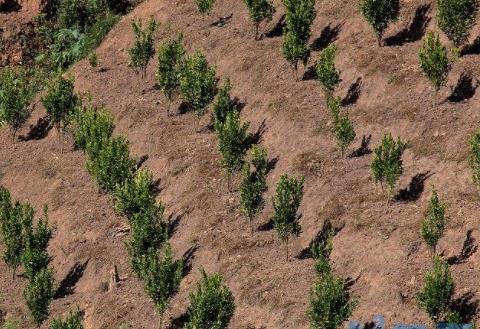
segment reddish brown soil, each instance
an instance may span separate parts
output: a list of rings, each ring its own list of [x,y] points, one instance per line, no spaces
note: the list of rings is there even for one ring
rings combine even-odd
[[[300,209],[302,232],[291,244],[291,254],[296,255],[306,247],[328,218],[342,229],[334,240],[333,262],[335,273],[353,281],[351,293],[360,300],[352,318],[367,322],[375,314],[384,314],[389,325],[400,321],[428,323],[427,317],[418,307],[415,299],[430,263],[430,254],[419,235],[419,225],[433,184],[448,206],[448,229],[439,246],[440,253],[447,257],[459,255],[468,230],[473,230],[473,238],[479,240],[479,195],[473,184],[467,158],[469,136],[477,129],[480,117],[478,93],[468,100],[459,103],[443,102],[435,106],[433,90],[422,75],[418,62],[419,41],[379,48],[369,27],[360,16],[355,1],[322,1],[317,4],[318,13],[313,28],[313,41],[328,24],[343,24],[336,43],[339,49],[337,63],[343,79],[337,94],[343,97],[358,78],[362,79],[361,94],[357,102],[347,108],[357,133],[355,147],[359,147],[362,135],[372,135],[371,149],[388,130],[409,143],[404,158],[405,172],[399,183],[399,189],[406,188],[415,174],[432,173],[417,201],[388,202],[370,178],[371,155],[341,159],[331,132],[331,124],[319,84],[314,80],[296,82],[281,53],[281,36],[254,41],[254,31],[242,2],[230,0],[217,3],[213,15],[203,18],[198,15],[192,1],[148,1],[140,5],[117,25],[98,49],[99,68],[93,70],[84,60],[73,68],[77,90],[91,93],[95,104],[105,104],[115,115],[116,133],[128,136],[133,154],[150,156],[145,164],[161,182],[160,200],[167,205],[167,215],[180,220],[171,240],[176,257],[180,257],[190,248],[197,246],[190,274],[186,276],[167,313],[165,325],[184,313],[201,268],[220,272],[235,295],[236,309],[230,328],[306,328],[309,290],[315,278],[312,260],[285,259],[284,248],[273,231],[259,231],[250,237],[247,223],[238,211],[238,192],[229,192],[220,167],[215,135],[206,129],[203,133],[194,133],[194,116],[190,113],[166,117],[167,100],[154,88],[155,60],[149,67],[146,79],[138,78],[128,66],[127,50],[133,40],[129,21],[135,17],[147,18],[152,14],[161,24],[158,41],[183,33],[187,50],[201,49],[216,67],[219,79],[231,78],[234,93],[245,105],[241,119],[251,122],[251,133],[266,125],[260,142],[278,162],[268,177],[267,201],[273,196],[276,182],[283,173],[305,177],[305,195]],[[126,226],[125,219],[113,213],[111,198],[100,193],[84,169],[84,155],[69,148],[62,153],[54,130],[42,139],[12,144],[6,128],[0,132],[0,183],[10,189],[16,199],[31,202],[39,211],[44,203],[50,206],[50,221],[56,225],[56,233],[50,248],[57,281],[61,281],[75,262],[90,260],[72,295],[54,300],[50,319],[63,314],[77,305],[86,312],[86,328],[118,328],[123,322],[131,328],[158,328],[159,317],[130,268],[123,235],[114,234]],[[12,283],[10,271],[0,262],[2,306],[8,318],[21,320],[21,328],[33,328],[22,295],[25,280],[19,277]],[[471,291],[475,302],[478,298],[479,254],[475,253],[462,263],[451,266],[459,297]],[[480,72],[477,56],[465,56],[455,62],[447,86],[439,93],[438,100],[448,97],[462,72],[469,72],[476,78]],[[403,1],[402,19],[388,30],[387,37],[395,35],[408,25],[421,1]],[[104,288],[113,265],[117,265],[122,281],[118,289],[106,293]],[[273,212],[269,201],[268,205],[256,221],[257,226],[267,223]],[[233,13],[233,19],[223,27],[209,26],[216,18]],[[278,12],[264,30],[272,30],[282,13],[280,2],[276,1]],[[43,113],[40,104],[31,121],[32,126]],[[434,18],[427,29],[435,29]],[[314,51],[310,65],[319,55]]]

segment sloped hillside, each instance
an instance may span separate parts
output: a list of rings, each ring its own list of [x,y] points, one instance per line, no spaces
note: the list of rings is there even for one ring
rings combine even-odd
[[[115,116],[116,134],[126,135],[134,155],[148,157],[144,164],[160,182],[159,199],[167,205],[167,213],[177,225],[171,240],[175,256],[179,257],[193,250],[192,270],[185,278],[166,315],[173,329],[187,308],[189,294],[195,287],[200,268],[221,273],[235,296],[236,310],[230,328],[306,328],[309,290],[315,279],[313,260],[294,257],[287,262],[284,256],[284,247],[268,224],[272,212],[271,201],[254,224],[259,228],[251,238],[247,223],[239,211],[238,192],[230,192],[220,166],[216,136],[207,129],[195,133],[195,115],[178,110],[174,117],[166,116],[167,100],[155,87],[156,60],[151,62],[145,79],[136,75],[128,65],[128,49],[133,42],[130,19],[154,17],[160,24],[157,42],[182,34],[189,53],[199,48],[216,67],[219,79],[230,78],[233,86],[232,94],[245,104],[241,113],[242,120],[251,122],[250,131],[258,134],[275,165],[268,177],[267,201],[273,196],[276,182],[283,173],[305,177],[305,194],[300,208],[302,232],[291,244],[291,254],[297,255],[308,246],[327,219],[340,231],[334,239],[332,256],[334,271],[351,282],[350,293],[360,300],[352,318],[367,322],[376,314],[384,314],[388,325],[402,321],[428,323],[428,318],[418,307],[415,296],[422,286],[424,273],[430,268],[430,253],[419,235],[420,223],[433,184],[447,205],[448,227],[438,249],[448,259],[460,254],[469,230],[474,243],[479,237],[479,195],[472,181],[468,160],[468,139],[479,126],[480,114],[477,92],[457,102],[447,100],[463,72],[477,78],[480,71],[479,54],[467,54],[455,62],[447,86],[441,90],[439,98],[446,100],[436,105],[433,90],[420,71],[418,56],[422,33],[417,33],[424,21],[427,30],[435,29],[434,4],[416,0],[403,1],[400,20],[386,32],[387,45],[379,48],[370,28],[360,15],[356,1],[318,1],[312,41],[316,46],[308,66],[318,57],[318,48],[332,41],[338,46],[337,66],[341,71],[340,95],[347,98],[347,110],[357,132],[355,148],[360,146],[362,136],[371,136],[370,149],[378,144],[386,131],[409,142],[404,158],[405,171],[399,182],[400,189],[410,189],[403,200],[389,202],[370,178],[371,154],[341,158],[331,131],[332,126],[320,85],[313,79],[295,81],[292,70],[282,57],[278,23],[284,13],[279,0],[275,2],[277,11],[272,22],[261,29],[270,33],[260,41],[254,41],[254,31],[242,2],[230,0],[218,2],[211,17],[200,17],[192,1],[147,0],[120,21],[97,50],[99,68],[91,68],[87,61],[80,62],[71,70],[78,91],[90,93],[95,104],[105,104]],[[100,193],[86,172],[83,153],[67,149],[62,154],[54,129],[46,135],[12,144],[6,129],[2,129],[0,141],[0,184],[6,186],[16,199],[32,202],[39,212],[44,202],[50,206],[50,221],[56,225],[56,233],[51,246],[56,281],[61,282],[75,263],[86,264],[84,271],[74,280],[72,291],[52,303],[52,316],[59,316],[76,305],[85,310],[86,328],[117,328],[124,323],[131,328],[157,328],[159,318],[131,269],[124,243],[126,219],[114,214],[111,198]],[[22,328],[34,328],[22,299],[23,278],[12,281],[10,271],[0,261],[2,308],[9,317],[21,320]],[[457,288],[456,297],[473,306],[478,298],[479,254],[474,252],[461,261],[452,261],[452,270]],[[113,266],[119,267],[120,287],[110,291],[106,288]],[[29,124],[34,125],[44,114],[40,101]],[[356,84],[360,86],[359,97],[345,97]],[[212,25],[218,18],[231,16],[224,26]],[[209,119],[206,115],[201,126],[208,127]],[[180,108],[180,99],[171,108]]]

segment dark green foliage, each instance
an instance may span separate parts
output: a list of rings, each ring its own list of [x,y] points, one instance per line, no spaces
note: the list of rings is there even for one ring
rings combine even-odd
[[[372,27],[377,37],[380,47],[382,43],[382,38],[385,31],[390,23],[395,21],[398,19],[400,7],[400,3],[399,0],[361,0],[360,5],[361,12],[367,21]]]
[[[423,46],[420,51],[419,54],[422,70],[426,76],[431,82],[437,92],[446,83],[450,67],[447,50],[441,43],[438,34],[430,31],[425,38]]]
[[[255,146],[250,150],[251,163],[245,163],[242,170],[242,181],[240,187],[240,207],[245,216],[249,219],[252,233],[253,233],[253,229],[252,222],[254,217],[263,209],[264,205],[263,193],[267,190],[266,176],[268,168],[268,162],[266,149]]]
[[[395,141],[390,133],[384,136],[380,145],[375,148],[374,153],[374,158],[371,164],[371,167],[374,181],[384,183],[385,181],[391,193],[392,193],[399,178],[403,173],[403,166],[402,155],[406,145],[399,139]]]
[[[328,93],[332,93],[341,81],[340,76],[340,72],[336,70],[335,65],[335,60],[337,49],[335,45],[331,44],[321,52],[320,57],[316,64],[316,76],[319,81],[324,89]]]
[[[325,275],[331,273],[330,256],[333,249],[333,232],[329,232],[327,237],[323,240],[315,243],[311,246],[311,252],[315,260],[315,269],[318,275]]]
[[[115,207],[118,212],[125,214],[128,218],[132,218],[134,214],[147,212],[151,209],[155,212],[157,207],[153,191],[154,187],[154,183],[152,179],[152,174],[147,170],[140,170],[135,175],[134,179],[125,181],[123,185],[118,185],[114,193],[116,201],[115,203]]]
[[[255,39],[256,41],[258,38],[258,33],[259,25],[262,21],[266,20],[270,21],[275,11],[273,4],[268,0],[244,0],[244,2],[247,7],[249,14],[250,18],[253,22],[256,30]]]
[[[293,67],[295,71],[295,75],[297,74],[298,66],[298,62],[301,61],[306,62],[309,52],[309,50],[306,42],[303,41],[296,36],[294,32],[290,31],[284,31],[282,48],[283,54],[285,58]],[[298,78],[296,75],[295,77],[297,80]]]
[[[35,322],[39,325],[48,318],[50,301],[52,301],[54,294],[54,282],[52,269],[46,267],[39,270],[29,281],[24,291],[24,295],[28,307]]]
[[[245,154],[247,150],[247,131],[250,123],[241,123],[238,111],[233,111],[228,113],[226,117],[225,122],[217,131],[219,142],[219,150],[222,156],[222,165],[229,176],[241,169],[244,163]]]
[[[60,76],[49,85],[46,96],[42,98],[42,102],[49,117],[50,122],[54,124],[59,132],[61,128],[61,124],[65,128],[67,124],[67,119],[74,111],[79,102],[79,99],[74,90],[74,79],[72,78],[67,79]]]
[[[141,72],[143,77],[145,77],[148,64],[151,59],[155,54],[154,39],[155,33],[158,27],[157,22],[151,17],[148,22],[147,26],[143,30],[142,22],[141,20],[137,21],[132,20],[132,27],[135,37],[134,45],[128,51],[130,59],[129,65],[134,68],[137,72]]]
[[[53,320],[52,325],[51,323],[50,329],[83,329],[82,321],[83,315],[82,317],[82,312],[78,309],[74,311],[71,311],[67,318],[65,320],[57,319]]]
[[[215,274],[208,276],[205,271],[202,271],[202,278],[195,293],[190,294],[190,306],[188,310],[188,320],[184,326],[184,329],[226,329],[235,310],[234,297],[230,290],[222,284],[222,278],[219,274]]]
[[[231,89],[232,87],[229,79],[227,79],[224,84],[219,90],[213,107],[213,123],[214,127],[217,132],[221,129],[226,120],[227,115],[232,112],[237,111],[237,109],[230,95]]]
[[[470,151],[469,162],[471,167],[473,171],[473,181],[476,185],[480,186],[480,131],[477,131],[470,139]]]
[[[197,7],[200,13],[204,15],[206,14],[210,14],[211,11],[215,2],[215,0],[195,0],[197,5]]]
[[[33,95],[32,89],[29,85],[26,78],[22,72],[15,71],[7,68],[7,69],[0,70],[0,125],[5,124],[9,126],[12,133],[12,138],[15,139],[17,132],[24,124],[30,116],[30,112],[28,107]]]
[[[433,187],[432,195],[430,199],[429,203],[421,228],[421,234],[423,238],[429,247],[435,252],[437,244],[439,240],[443,235],[445,227],[445,204],[441,202],[438,196],[437,191]]]
[[[437,4],[438,4],[437,18],[438,26],[457,47],[467,40],[471,29],[475,22],[475,18],[477,9],[477,0],[438,0]]]
[[[215,67],[210,67],[205,57],[201,52],[197,50],[194,55],[188,58],[182,67],[180,79],[180,89],[184,98],[192,108],[198,117],[202,116],[211,102],[213,101],[216,91],[216,71]]]
[[[328,92],[326,94],[326,101],[327,107],[330,113],[334,125],[335,128],[339,120],[341,107],[341,98],[339,97],[333,96],[332,93]]]
[[[297,180],[296,178],[287,176],[282,174],[276,188],[276,194],[273,200],[274,215],[273,218],[273,225],[277,232],[279,237],[286,245],[286,256],[288,261],[288,243],[290,235],[297,235],[300,233],[301,229],[298,219],[297,212],[303,197],[303,193],[304,179]]]
[[[89,172],[94,178],[98,185],[103,189],[109,192],[114,192],[118,184],[119,186],[132,179],[135,171],[135,162],[130,156],[128,142],[124,137],[120,136],[119,137],[111,138],[105,141],[100,147],[97,154],[93,156],[89,155],[89,159],[87,161],[87,168]]]
[[[147,294],[151,297],[154,302],[159,313],[163,314],[167,307],[169,299],[177,291],[181,281],[183,272],[183,263],[181,260],[177,261],[173,260],[171,249],[169,244],[167,242],[164,248],[164,256],[160,261],[156,252],[151,252],[142,257],[141,262],[141,276],[144,281]]]
[[[350,317],[357,304],[357,300],[351,300],[348,293],[346,285],[343,279],[335,277],[332,273],[327,273],[318,277],[316,282],[310,293],[310,304],[308,314],[310,321],[310,328],[315,329],[339,329],[344,322]]]
[[[144,266],[148,265],[143,260],[144,256],[154,253],[168,237],[167,226],[163,218],[164,206],[162,205],[149,209],[145,209],[143,212],[135,213],[130,220],[131,228],[131,233],[129,241],[127,244],[132,266],[137,275],[141,277],[144,270]]]
[[[354,140],[356,136],[353,126],[349,118],[348,114],[344,114],[341,118],[339,118],[335,126],[335,134],[337,143],[340,148],[342,156],[344,156],[345,152],[348,147]]]
[[[158,68],[156,76],[158,86],[162,89],[170,104],[180,85],[180,68],[185,56],[185,50],[182,43],[183,39],[181,35],[177,40],[167,41],[161,45],[158,51]]]
[[[448,264],[436,256],[434,259],[434,266],[432,270],[425,275],[425,284],[422,292],[419,293],[417,297],[419,305],[428,315],[434,323],[438,323],[449,310],[454,293],[455,287],[454,283]]]

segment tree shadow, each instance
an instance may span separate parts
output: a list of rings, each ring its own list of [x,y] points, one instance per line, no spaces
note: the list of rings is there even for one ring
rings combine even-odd
[[[256,231],[261,232],[265,232],[270,231],[274,229],[274,222],[272,217],[269,221],[259,226],[256,230]]]
[[[340,232],[342,228],[334,229],[332,225],[330,220],[326,220],[323,225],[321,229],[315,236],[311,241],[308,246],[300,251],[295,257],[300,260],[303,260],[313,258],[312,249],[314,246],[325,242],[330,236],[333,233],[334,236]]]
[[[136,160],[136,170],[139,170],[146,161],[148,160],[149,156],[146,154],[140,157],[140,158]]]
[[[18,1],[19,0],[6,0],[2,3],[0,3],[0,12],[7,13],[18,12],[22,7]]]
[[[325,27],[323,28],[319,37],[314,40],[310,46],[311,51],[318,51],[322,50],[327,47],[333,42],[336,41],[342,29],[343,25],[344,24],[338,24],[333,27],[332,28],[332,23],[330,23]]]
[[[215,27],[222,27],[226,25],[231,22],[231,21],[233,17],[233,13],[230,14],[230,15],[218,18],[217,21],[214,22],[210,24],[210,26]]]
[[[412,202],[418,200],[420,196],[423,192],[425,187],[425,181],[433,175],[430,171],[426,171],[428,172],[418,174],[414,176],[411,180],[410,184],[405,188],[400,190],[394,198],[395,201],[400,202]]]
[[[187,113],[192,111],[193,110],[191,106],[188,102],[182,102],[179,106],[178,110],[178,114],[180,115],[187,114]]]
[[[248,149],[252,146],[260,143],[264,134],[266,130],[266,120],[264,119],[260,125],[255,133],[249,135],[246,140],[245,142],[246,146],[245,144],[246,149]]]
[[[180,329],[184,328],[184,326],[188,319],[188,311],[186,311],[179,316],[175,318],[172,319],[171,323],[167,329]]]
[[[315,65],[310,65],[305,71],[302,77],[303,82],[304,81],[315,80],[317,77],[316,73],[316,69]]]
[[[183,218],[184,214],[182,214],[175,216],[173,216],[173,214],[169,216],[168,221],[168,228],[167,226],[168,233],[168,237],[171,237],[176,233],[181,220]]]
[[[476,39],[470,44],[466,45],[462,48],[460,52],[460,56],[472,55],[476,55],[480,54],[480,35],[476,37]]]
[[[232,104],[235,109],[240,113],[245,107],[247,104],[246,102],[242,101],[237,97],[234,97],[232,101]]]
[[[51,125],[50,121],[46,115],[45,117],[43,117],[38,119],[36,124],[30,126],[30,131],[24,136],[20,136],[19,139],[23,141],[40,140],[46,137],[53,126]]]
[[[187,276],[191,271],[193,266],[193,262],[195,255],[195,254],[198,249],[198,245],[196,245],[191,247],[184,253],[182,257],[184,266],[183,271],[183,277]]]
[[[470,291],[464,294],[458,298],[452,301],[451,309],[459,314],[461,319],[464,323],[468,323],[472,321],[476,315],[479,304],[479,300],[474,300],[475,294]]]
[[[464,263],[469,258],[477,251],[478,247],[476,244],[476,240],[475,239],[472,235],[472,231],[471,229],[467,231],[467,234],[463,244],[462,249],[459,255],[456,255],[448,258],[447,261],[449,265],[456,265]]]
[[[266,38],[273,38],[282,36],[284,28],[286,25],[286,20],[285,22],[286,15],[282,15],[276,24],[273,28],[273,29],[268,32],[267,32],[264,34]]]
[[[372,136],[373,135],[367,135],[369,136],[363,135],[360,147],[352,152],[349,157],[353,158],[360,157],[367,155],[372,153],[372,150],[369,148]]]
[[[61,281],[55,293],[54,299],[58,299],[63,298],[69,295],[72,295],[75,291],[75,287],[78,282],[82,277],[90,259],[87,259],[84,263],[76,262],[69,271],[65,278]]]
[[[420,40],[424,36],[427,27],[431,19],[428,15],[430,11],[431,6],[430,4],[426,4],[420,6],[416,8],[415,14],[409,26],[405,28],[395,35],[385,39],[385,45],[390,46],[402,46],[402,45]]]
[[[279,160],[279,158],[278,156],[268,160],[267,167],[267,175],[273,170],[274,170]]]
[[[345,97],[342,99],[341,104],[344,107],[355,104],[358,100],[360,96],[361,92],[362,83],[362,79],[360,76],[349,88],[347,93]]]
[[[452,94],[446,99],[450,102],[456,103],[464,101],[471,98],[475,95],[476,90],[478,86],[478,82],[474,87],[473,84],[473,78],[470,73],[463,72],[460,77],[454,89],[453,87]]]

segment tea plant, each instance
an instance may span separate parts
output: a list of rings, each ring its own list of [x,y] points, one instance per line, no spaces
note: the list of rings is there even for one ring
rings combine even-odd
[[[158,27],[157,22],[151,17],[148,22],[144,30],[143,25],[141,20],[135,21],[134,19],[132,22],[132,27],[135,37],[134,43],[132,47],[128,51],[130,59],[129,65],[135,69],[136,71],[141,73],[143,78],[146,76],[146,70],[149,62],[155,53],[154,42],[155,33]]]
[[[443,235],[445,228],[445,208],[446,208],[445,204],[441,202],[435,189],[433,189],[431,198],[430,198],[428,207],[423,221],[421,227],[421,234],[424,240],[429,247],[432,248],[432,253],[435,254],[437,244],[439,240]]]
[[[435,89],[436,93],[446,83],[450,67],[447,50],[441,43],[438,34],[430,31],[425,38],[423,46],[419,53],[421,67],[425,75],[430,81]]]
[[[383,184],[384,182],[388,186],[390,194],[392,194],[396,184],[403,171],[403,166],[402,155],[406,145],[399,138],[396,142],[390,134],[386,134],[383,138],[381,144],[374,149],[374,158],[371,164],[371,167],[374,181]]]
[[[382,46],[382,38],[385,31],[390,23],[394,22],[398,19],[399,15],[400,4],[399,0],[361,0],[360,5],[360,9],[362,14],[366,20],[372,27],[377,37],[378,42],[379,46]]]
[[[478,5],[476,0],[438,0],[437,19],[438,26],[454,44],[457,48],[458,47],[467,40],[471,29],[474,25]]]
[[[274,13],[275,13],[275,9],[272,3],[268,0],[243,0],[248,10],[250,19],[251,19],[255,26],[255,40],[258,40],[258,36],[259,28],[260,23],[266,20],[269,21],[271,20]]]

